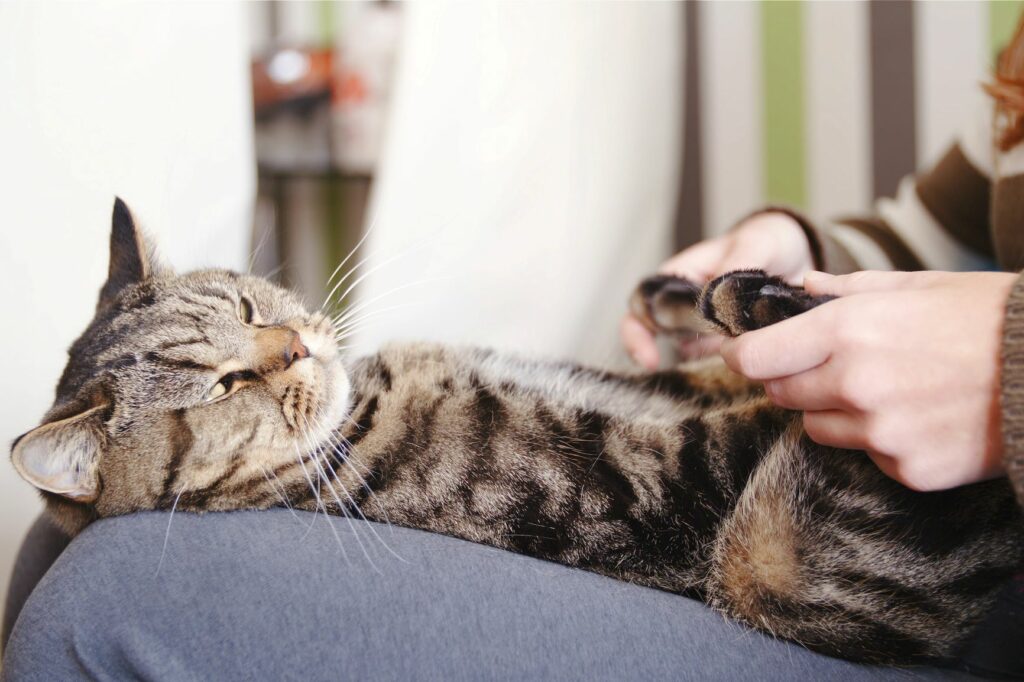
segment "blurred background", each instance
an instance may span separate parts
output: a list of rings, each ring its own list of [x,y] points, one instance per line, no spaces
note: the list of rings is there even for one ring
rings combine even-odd
[[[717,232],[765,202],[786,203],[820,216],[866,209],[874,197],[892,193],[900,176],[934,159],[982,100],[978,87],[1021,12],[1022,2],[710,2],[652,3],[330,2],[197,3],[92,1],[60,3],[0,2],[0,281],[3,285],[0,438],[5,444],[35,425],[50,404],[68,345],[89,321],[106,269],[110,207],[115,194],[127,199],[170,263],[182,270],[214,265],[263,274],[301,291],[314,307],[326,298],[351,324],[348,351],[367,352],[388,340],[425,338],[620,366],[616,324],[632,285],[676,249]],[[6,463],[0,465],[0,591],[5,589],[17,546],[41,504]],[[359,244],[342,273],[358,265],[336,290],[332,270]]]

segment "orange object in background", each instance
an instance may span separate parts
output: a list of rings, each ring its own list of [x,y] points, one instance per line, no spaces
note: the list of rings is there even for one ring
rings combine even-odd
[[[331,91],[333,67],[333,50],[321,48],[301,48],[290,47],[276,50],[263,57],[253,59],[251,69],[254,107],[257,118],[269,115],[282,107],[297,106],[309,106],[329,99]]]

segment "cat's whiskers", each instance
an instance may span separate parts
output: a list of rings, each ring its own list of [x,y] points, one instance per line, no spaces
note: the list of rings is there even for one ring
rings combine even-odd
[[[369,317],[385,312],[415,305],[411,302],[403,302],[405,303],[394,304],[386,307],[365,311],[360,311],[359,314],[342,321],[336,322],[332,321],[332,328],[337,334],[346,330],[363,321]]]
[[[343,267],[358,251],[362,245],[374,230],[376,225],[376,220],[373,220],[366,229],[361,237],[348,253],[335,268],[328,278],[325,284],[325,288],[331,286],[331,282]],[[353,266],[341,279],[339,283],[342,282],[354,272],[358,270],[370,257],[367,256]],[[333,289],[325,297],[319,309],[322,311],[329,301],[335,290]]]
[[[335,537],[347,564],[349,561],[343,543],[334,526],[330,521],[328,512],[320,494],[319,487],[319,479],[315,485],[305,465],[304,458],[297,444],[293,444],[298,462],[302,470],[310,489],[316,501],[316,508],[309,527],[303,537],[303,539],[309,534],[315,522],[317,513],[322,510]]]
[[[276,496],[280,499],[283,504],[291,513],[294,518],[299,519],[293,507],[287,498],[285,487],[280,481],[276,474],[272,471],[268,472],[262,463],[257,463],[265,479],[272,488]]]
[[[331,451],[331,457],[340,465],[347,466],[365,489],[383,515],[386,524],[393,533],[393,528],[385,507],[378,499],[372,488],[366,480],[360,473],[348,456],[352,451],[352,444],[339,432],[335,432],[336,442],[338,448],[345,452],[344,456],[337,456],[337,450]],[[369,468],[366,473],[369,474]]]
[[[336,481],[356,512],[364,522],[367,522],[367,527],[386,550],[393,556],[404,563],[409,563],[394,551],[390,547],[377,532],[374,524],[369,521],[338,475],[333,466],[328,466]],[[330,446],[326,451],[327,457],[343,464],[347,464],[347,457],[338,459],[336,455],[337,449],[343,447],[338,440],[339,436],[336,431],[332,430],[328,432]],[[349,465],[350,469],[367,490],[370,495],[377,499],[372,490],[365,481],[353,467]],[[322,418],[317,415],[318,429],[322,424]],[[391,529],[390,521],[384,511],[385,520]]]
[[[441,231],[447,224],[433,232],[425,234],[417,241],[410,244],[364,273],[349,286],[337,299],[339,303],[364,279],[377,270],[409,254],[415,250],[433,242],[435,232]],[[322,310],[334,296],[337,290],[344,281],[355,272],[373,256],[367,255],[347,272],[331,289],[320,308]],[[374,228],[376,224],[375,219],[368,228],[366,233],[346,258],[335,269],[325,286],[329,286],[334,275],[351,256]]]
[[[365,323],[379,316],[397,309],[411,307],[413,303],[403,303],[367,312],[354,319],[336,327],[334,337],[336,342],[346,339],[359,331]]]
[[[184,485],[179,491],[175,499],[170,512],[166,529],[161,553],[156,573],[156,577],[160,574],[165,557],[168,544],[171,525],[176,508],[181,497],[185,489]]]
[[[331,492],[339,509],[339,513],[347,519],[357,539],[359,539],[345,506],[338,497],[320,462],[320,458],[324,453],[322,445],[315,443],[309,428],[309,424],[304,415],[299,415],[303,422],[300,432],[307,445],[310,450],[310,459],[316,465],[318,488],[321,481],[327,485]],[[317,431],[323,430],[317,417]],[[324,509],[325,515],[329,515],[326,508],[326,505],[322,505]]]
[[[586,473],[581,479],[579,496],[581,501],[582,500],[587,480],[592,473],[598,462],[604,454],[606,450],[606,446],[602,444],[602,447],[593,461]]]
[[[344,291],[338,297],[338,301],[344,301],[345,297],[359,284],[375,272],[405,255],[403,251],[390,257],[370,268],[354,279]],[[349,275],[355,272],[355,267],[348,273],[338,282],[334,286],[327,295],[327,300],[333,298],[337,290]],[[359,265],[360,265],[371,257],[367,256]]]
[[[384,548],[393,556],[404,563],[409,563],[394,551],[390,547],[377,532],[373,523],[366,517],[356,501],[349,492],[333,467],[328,467],[334,475],[335,479],[357,513]],[[337,440],[335,432],[331,432],[329,436],[332,446],[328,451],[328,456],[343,464],[347,464],[347,457],[338,459],[335,454],[341,443]],[[376,497],[372,490],[355,469],[350,466],[349,468],[362,483],[368,492],[376,502]],[[389,528],[393,531],[390,520],[384,511],[385,520]],[[383,511],[383,505],[377,504]]]
[[[290,266],[291,264],[289,259],[283,259],[278,265],[267,273],[261,276],[268,280],[272,280],[286,268]]]
[[[272,227],[264,230],[262,236],[250,255],[246,272],[251,275],[257,258],[267,242],[269,237],[274,230]]]
[[[417,280],[396,286],[369,299],[358,303],[331,318],[335,327],[342,324],[353,316],[376,302],[394,294],[408,289],[449,279],[451,278],[447,276],[437,276],[431,277],[421,278]]]
[[[357,530],[350,514],[346,511],[346,506],[341,500],[334,486],[320,461],[320,455],[323,446],[319,444],[314,444],[311,438],[311,431],[309,424],[304,415],[298,415],[304,423],[301,433],[311,448],[312,460],[316,467],[317,473],[329,490],[337,505],[339,512],[347,521],[354,536],[370,566],[379,573],[379,569],[373,561]],[[341,485],[342,491],[352,501],[343,485]],[[362,516],[362,512],[356,507],[356,511]],[[321,430],[317,424],[317,431]],[[338,474],[334,471],[336,479]]]

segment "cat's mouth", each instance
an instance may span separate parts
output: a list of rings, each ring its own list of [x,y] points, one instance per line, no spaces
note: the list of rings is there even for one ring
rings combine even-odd
[[[281,398],[281,407],[285,422],[296,439],[296,444],[304,450],[312,450],[324,446],[335,445],[335,434],[350,411],[351,395],[351,385],[333,337],[333,328],[319,320],[314,320],[308,328],[298,330],[302,341],[309,351],[309,356],[297,362],[292,371],[294,375]]]

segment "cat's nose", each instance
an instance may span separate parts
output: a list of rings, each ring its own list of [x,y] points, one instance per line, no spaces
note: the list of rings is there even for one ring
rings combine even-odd
[[[310,350],[302,343],[300,335],[296,331],[291,331],[289,342],[285,350],[285,368],[290,367],[294,362],[310,356]]]
[[[255,338],[256,344],[257,364],[266,371],[279,371],[289,369],[295,362],[311,356],[309,349],[303,344],[299,333],[287,326],[277,326],[259,329]]]

